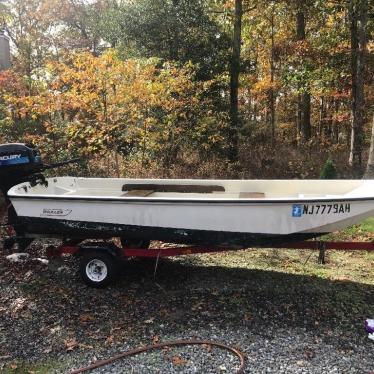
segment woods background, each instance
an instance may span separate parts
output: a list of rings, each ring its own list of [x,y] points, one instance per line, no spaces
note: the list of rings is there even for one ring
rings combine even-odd
[[[77,175],[106,176],[282,178],[318,178],[324,165],[335,166],[337,177],[362,177],[369,151],[374,103],[374,4],[368,0],[280,0],[276,1],[252,0],[93,0],[2,0],[0,4],[0,26],[10,39],[13,58],[11,69],[0,72],[0,142],[31,142],[40,147],[47,162],[80,156],[82,160],[78,166],[66,171]]]

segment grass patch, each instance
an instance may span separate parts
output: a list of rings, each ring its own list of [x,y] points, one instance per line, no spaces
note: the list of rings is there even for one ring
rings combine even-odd
[[[339,241],[337,240],[356,241],[374,241],[374,217],[370,217],[359,224],[351,226],[343,230],[337,232],[331,233],[323,237],[321,237],[325,240],[334,240]]]
[[[37,363],[33,364],[27,364],[19,362],[14,362],[9,364],[5,367],[1,369],[1,372],[5,374],[23,374],[27,373],[40,374],[48,374],[62,366],[57,362],[48,361],[50,362]]]
[[[326,250],[326,264],[322,265],[318,263],[318,251],[305,250],[277,249],[250,249],[242,251],[233,251],[220,254],[208,254],[192,256],[188,256],[184,259],[180,258],[175,260],[203,266],[218,266],[232,268],[254,269],[272,271],[294,274],[314,276],[325,279],[341,281],[350,281],[367,284],[374,285],[374,252],[358,251],[348,251]],[[358,225],[352,226],[344,230],[324,236],[322,240],[343,241],[374,241],[374,218],[369,218]]]

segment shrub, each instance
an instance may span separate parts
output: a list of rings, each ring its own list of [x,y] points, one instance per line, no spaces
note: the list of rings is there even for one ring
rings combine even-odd
[[[320,179],[332,179],[336,178],[337,174],[336,166],[330,156],[326,161],[320,173]]]

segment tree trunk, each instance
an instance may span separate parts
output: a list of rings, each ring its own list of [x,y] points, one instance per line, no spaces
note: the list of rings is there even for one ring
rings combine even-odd
[[[352,84],[351,101],[351,142],[349,164],[352,168],[353,173],[356,178],[361,177],[363,170],[362,159],[363,137],[364,113],[364,75],[366,40],[367,12],[368,4],[367,0],[350,0],[349,7],[349,14],[351,38],[351,66]]]
[[[331,139],[332,143],[336,143],[338,142],[339,134],[339,122],[337,118],[337,117],[339,113],[340,103],[339,99],[335,98],[337,99],[334,99],[333,112],[334,118],[332,122],[332,126]]]
[[[323,139],[324,135],[324,129],[326,113],[325,110],[325,99],[323,96],[320,98],[320,102],[319,119],[319,130],[318,128],[319,138],[322,139]]]
[[[311,137],[311,124],[310,120],[311,112],[311,96],[309,92],[304,92],[301,96],[301,105],[300,109],[301,115],[301,128],[302,140],[305,141],[309,140]]]
[[[230,119],[229,142],[230,149],[229,150],[229,160],[235,162],[238,158],[238,138],[239,126],[238,103],[239,76],[240,72],[240,62],[241,40],[242,19],[243,11],[243,7],[242,0],[235,0],[234,28],[230,74]]]
[[[366,179],[374,179],[374,113],[373,116],[372,129],[371,138],[370,147],[368,160],[364,177]]]
[[[311,122],[310,118],[311,106],[311,97],[308,86],[307,82],[303,82],[303,91],[300,96],[298,107],[298,117],[300,121],[299,126],[301,134],[301,141],[303,142],[309,140],[311,136]],[[297,41],[304,41],[306,38],[306,23],[305,14],[303,8],[303,1],[299,0],[298,3],[298,7],[296,15],[296,37]]]
[[[275,99],[276,99],[273,85],[274,83],[275,68],[274,67],[275,52],[274,45],[274,2],[273,5],[271,17],[271,45],[270,66],[270,70],[271,86],[269,94],[270,117],[270,133],[271,143],[274,144],[275,142]]]
[[[295,117],[296,123],[296,130],[297,144],[298,146],[301,145],[301,136],[300,138],[301,132],[301,115],[300,106],[301,96],[299,93],[297,97],[296,109],[296,113]]]

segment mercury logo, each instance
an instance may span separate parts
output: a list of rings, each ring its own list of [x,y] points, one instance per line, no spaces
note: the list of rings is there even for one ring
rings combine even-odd
[[[0,160],[10,160],[17,159],[21,158],[21,154],[17,154],[13,155],[8,155],[0,156]]]

